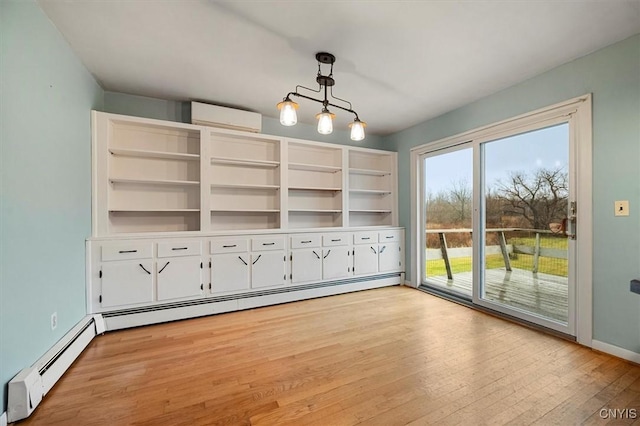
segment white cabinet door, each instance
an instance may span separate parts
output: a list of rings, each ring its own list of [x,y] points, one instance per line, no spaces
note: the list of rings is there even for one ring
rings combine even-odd
[[[214,293],[234,291],[245,290],[250,288],[250,268],[249,263],[250,257],[248,253],[235,253],[231,254],[212,255],[211,276],[212,287],[211,292]]]
[[[388,243],[384,244],[379,244],[379,254],[378,258],[379,266],[379,272],[385,272],[402,271],[402,255],[400,243]]]
[[[322,259],[322,249],[318,248],[313,248],[311,249],[305,249],[293,250],[291,253],[291,279],[292,283],[301,283],[322,280],[322,268],[323,264]]]
[[[101,307],[108,307],[149,302],[153,301],[152,260],[144,260],[146,261],[124,262],[115,262],[103,263],[101,267]]]
[[[286,262],[284,251],[275,251],[273,252],[256,252],[251,255],[252,271],[251,287],[256,288],[284,285],[286,272],[285,268]]]
[[[378,244],[370,245],[356,245],[354,248],[354,274],[357,275],[370,274],[378,272]]]
[[[350,255],[351,247],[339,246],[337,247],[327,248],[323,249],[323,279],[325,280],[343,278],[349,276],[351,273],[351,257]]]
[[[161,300],[199,296],[203,294],[203,287],[201,261],[201,257],[187,257],[183,258],[166,258],[157,262],[157,299]]]

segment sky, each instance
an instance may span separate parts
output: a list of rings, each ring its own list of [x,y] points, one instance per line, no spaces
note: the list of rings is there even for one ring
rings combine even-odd
[[[568,172],[569,146],[569,127],[567,123],[557,125],[489,142],[484,144],[485,154],[485,181],[488,187],[494,186],[498,179],[506,180],[512,171],[532,172],[540,168],[554,169],[558,167],[564,167]],[[472,147],[427,158],[425,167],[426,173],[426,188],[429,193],[436,194],[441,191],[447,191],[454,182],[465,181],[471,189],[473,176],[472,167]]]

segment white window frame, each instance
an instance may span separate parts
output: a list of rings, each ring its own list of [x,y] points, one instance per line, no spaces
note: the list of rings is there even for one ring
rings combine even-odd
[[[409,236],[411,243],[411,284],[417,288],[421,282],[421,267],[423,242],[421,201],[424,191],[424,172],[420,159],[423,155],[436,151],[444,151],[457,145],[471,142],[475,144],[515,134],[565,121],[571,121],[575,139],[575,153],[569,153],[575,157],[574,177],[578,219],[576,230],[580,243],[576,245],[575,267],[576,293],[574,300],[576,304],[575,333],[577,342],[592,348],[593,320],[592,259],[593,247],[592,224],[593,220],[592,211],[592,98],[591,93],[569,100],[436,141],[417,146],[410,150],[411,186],[411,232]],[[474,206],[474,219],[477,220],[478,209],[475,201]]]

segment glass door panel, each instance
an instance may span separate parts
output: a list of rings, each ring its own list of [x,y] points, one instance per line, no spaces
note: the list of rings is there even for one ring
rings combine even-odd
[[[569,303],[571,281],[569,275],[569,249],[571,245],[567,233],[570,196],[569,125],[565,123],[480,144],[481,168],[480,172],[481,236],[480,250],[482,257],[478,297],[481,304],[508,314],[562,331],[567,331],[572,313],[573,304]]]
[[[472,295],[472,204],[473,149],[469,147],[441,153],[433,153],[423,159],[424,176],[423,215],[425,231],[423,238],[422,281],[425,285],[470,299]]]

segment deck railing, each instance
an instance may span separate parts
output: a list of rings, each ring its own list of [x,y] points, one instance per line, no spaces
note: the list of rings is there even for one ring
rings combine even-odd
[[[547,234],[561,237],[565,234],[559,234],[550,230],[544,230],[520,228],[492,228],[486,229],[486,233],[496,233],[498,241],[498,245],[490,245],[484,247],[484,254],[501,254],[503,258],[505,269],[508,271],[512,271],[510,254],[522,254],[533,255],[533,261],[532,272],[537,274],[539,266],[539,261],[540,257],[546,257],[560,259],[567,259],[567,250],[555,248],[541,247],[541,234]],[[453,279],[453,274],[450,260],[455,258],[472,257],[472,247],[458,247],[452,248],[448,247],[446,235],[456,233],[468,233],[471,237],[472,229],[426,229],[425,235],[437,234],[440,242],[440,249],[426,248],[426,260],[444,260],[447,275],[448,279]],[[514,233],[517,232],[526,232],[535,234],[535,242],[533,246],[521,244],[508,244],[505,233]]]

